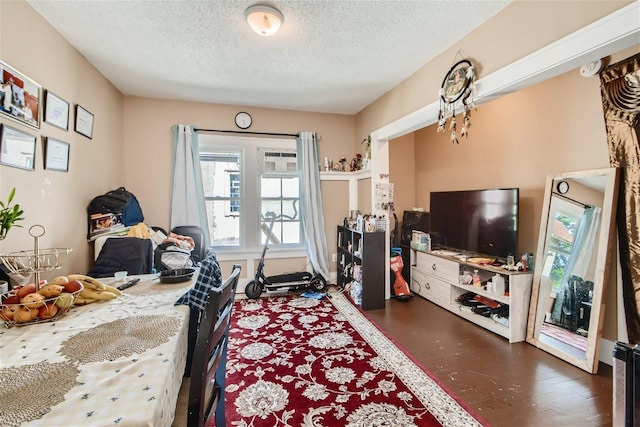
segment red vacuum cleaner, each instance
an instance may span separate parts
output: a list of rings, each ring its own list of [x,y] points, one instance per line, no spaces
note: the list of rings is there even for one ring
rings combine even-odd
[[[412,297],[409,285],[402,276],[403,265],[404,266],[400,248],[392,248],[390,259],[390,267],[395,275],[395,280],[393,286],[394,293],[397,300],[404,302],[408,301]]]

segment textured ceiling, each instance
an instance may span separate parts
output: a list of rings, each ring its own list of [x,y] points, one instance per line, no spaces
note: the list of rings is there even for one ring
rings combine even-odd
[[[260,2],[240,0],[174,0],[170,1],[118,0],[26,0],[37,11],[125,95],[320,112],[355,114],[413,73],[505,7],[510,1],[486,0],[479,1],[437,0],[404,1],[400,0],[276,0],[264,3],[277,7],[285,17],[281,30],[273,37],[262,37],[253,32],[244,19],[245,8]]]

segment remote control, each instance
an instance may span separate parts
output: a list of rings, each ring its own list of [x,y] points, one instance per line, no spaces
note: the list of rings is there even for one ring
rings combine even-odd
[[[140,278],[135,278],[117,287],[117,289],[122,290],[126,289],[136,284],[140,281]]]

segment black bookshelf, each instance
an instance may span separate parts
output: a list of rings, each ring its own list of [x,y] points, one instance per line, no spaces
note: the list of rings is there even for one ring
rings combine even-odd
[[[385,307],[385,275],[389,273],[389,268],[385,264],[385,231],[363,232],[358,231],[342,226],[337,226],[337,233],[337,282],[338,286],[343,287],[348,283],[353,281],[354,265],[360,265],[362,273],[362,310],[379,309]],[[347,268],[350,264],[351,268]]]

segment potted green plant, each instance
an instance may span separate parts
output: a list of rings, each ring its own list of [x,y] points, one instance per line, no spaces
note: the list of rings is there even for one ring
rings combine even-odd
[[[19,204],[10,205],[15,195],[15,188],[13,188],[8,197],[6,204],[0,200],[0,240],[3,240],[12,226],[20,227],[22,226],[15,223],[24,219],[22,216],[23,212]]]

